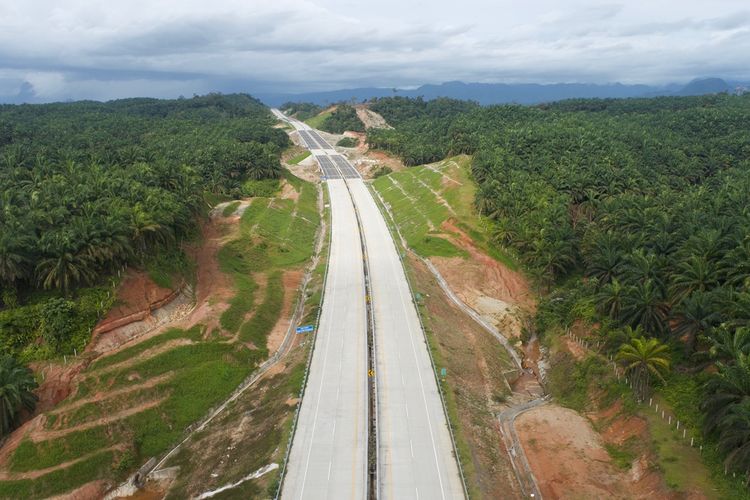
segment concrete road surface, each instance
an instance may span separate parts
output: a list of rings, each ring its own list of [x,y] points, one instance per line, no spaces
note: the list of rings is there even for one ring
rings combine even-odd
[[[461,499],[464,494],[446,420],[424,337],[397,250],[381,214],[356,170],[309,127],[301,122],[285,117],[296,129],[319,163],[323,174],[327,173],[332,213],[332,239],[328,278],[320,326],[282,490],[283,499],[365,499],[367,492],[367,355],[363,273],[360,237],[354,206],[359,210],[370,265],[372,301],[375,316],[376,370],[378,389],[378,492],[381,499]]]
[[[359,212],[364,233],[371,278],[372,303],[375,317],[376,371],[378,387],[379,460],[379,490],[381,499],[423,499],[428,500],[465,498],[463,488],[427,347],[397,250],[381,214],[362,180],[348,180],[355,204]]]
[[[360,237],[352,202],[343,179],[328,180],[332,221],[332,229],[329,268],[321,317],[308,378],[282,490],[282,499],[365,499],[367,488],[367,357],[365,291]]]

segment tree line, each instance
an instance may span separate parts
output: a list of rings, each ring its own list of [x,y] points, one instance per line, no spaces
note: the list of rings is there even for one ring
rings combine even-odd
[[[363,123],[356,114],[356,109],[350,104],[342,102],[335,105],[335,109],[327,115],[317,127],[322,130],[336,134],[341,134],[347,131],[351,131],[364,132],[365,128]],[[280,109],[290,116],[292,116],[300,120],[305,121],[318,115],[325,109],[315,104],[302,102],[300,103],[289,102],[282,105]]]
[[[432,101],[392,98],[376,100],[371,107],[396,128],[369,132],[369,145],[396,153],[411,165],[462,153],[473,154],[472,174],[477,183],[476,205],[479,212],[493,221],[494,243],[514,252],[552,297],[572,296],[563,315],[600,324],[603,335],[615,351],[626,344],[620,358],[632,360],[638,356],[664,360],[664,351],[648,338],[669,345],[676,369],[697,371],[706,380],[703,397],[704,428],[726,454],[729,464],[746,473],[750,470],[750,366],[750,126],[750,96],[715,95],[681,98],[574,100],[533,107],[511,106],[481,107],[475,104],[445,99]],[[660,371],[670,364],[659,360]]]

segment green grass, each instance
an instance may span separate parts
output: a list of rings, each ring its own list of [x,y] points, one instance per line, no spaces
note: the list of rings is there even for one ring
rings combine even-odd
[[[307,124],[312,128],[319,129],[328,117],[330,117],[333,111],[325,111],[317,115],[304,121]]]
[[[305,151],[291,158],[286,162],[291,165],[296,165],[307,158],[311,155],[311,152],[308,150]]]
[[[249,179],[242,184],[242,194],[249,197],[272,197],[277,193],[280,187],[280,183],[278,179],[263,179],[259,180]]]
[[[146,259],[145,266],[148,276],[158,285],[163,288],[175,289],[183,280],[190,282],[194,281],[195,265],[182,250],[178,249],[168,252],[160,252]]]
[[[689,439],[685,440],[664,420],[652,410],[644,407],[640,414],[648,421],[652,442],[652,446],[657,457],[659,466],[663,473],[667,484],[672,489],[683,491],[699,490],[711,498],[748,498],[746,489],[735,490],[734,495],[726,495],[731,492],[726,490],[720,494],[716,493],[716,484],[712,479],[697,449],[689,447]]]
[[[471,237],[475,244],[491,257],[513,270],[517,270],[519,266],[511,254],[491,242],[490,237],[493,223],[476,212],[474,205],[476,186],[470,175],[470,157],[465,156],[449,158],[430,168],[426,166],[412,167],[400,172],[378,176],[373,185],[382,197],[390,204],[400,230],[411,247],[422,256],[466,256],[463,252],[450,243],[446,245],[440,236],[442,223],[450,218],[457,227]],[[393,184],[395,179],[415,202],[403,199],[405,195]],[[443,205],[432,191],[438,193],[452,209],[453,213]],[[434,229],[430,232],[430,223]]]
[[[22,441],[16,449],[10,459],[10,470],[14,472],[23,472],[47,468],[64,462],[69,461],[103,448],[111,446],[114,442],[108,435],[103,426],[74,432],[57,439],[46,441],[34,442],[27,438]]]
[[[98,380],[98,388],[115,388],[133,383],[127,380],[127,373],[137,372],[144,380],[174,370],[175,376],[168,384],[170,394],[166,401],[159,406],[131,416],[110,425],[105,425],[71,433],[62,437],[37,443],[27,440],[22,442],[11,457],[11,471],[25,471],[46,468],[121,442],[134,446],[141,460],[164,451],[177,440],[187,426],[204,415],[207,409],[224,399],[242,381],[264,356],[260,351],[252,351],[243,346],[212,342],[205,342],[198,344],[179,347],[124,370],[115,372]]]
[[[633,461],[636,457],[636,453],[631,450],[629,446],[619,446],[612,444],[604,443],[605,448],[617,467],[623,470],[627,470],[630,469]]]
[[[245,315],[250,311],[254,303],[254,297],[257,285],[249,274],[244,275],[238,273],[233,276],[235,287],[238,293],[230,300],[228,308],[220,315],[220,324],[223,329],[231,333],[237,332],[244,320]],[[227,245],[220,250],[219,255],[225,254],[228,250],[229,245]]]
[[[409,246],[422,256],[466,256],[465,252],[459,249],[449,241],[439,236],[439,227],[448,217],[448,210],[437,202],[433,195],[426,189],[420,186],[415,186],[410,174],[406,171],[380,177],[373,182],[374,187],[390,207],[396,223]],[[394,178],[414,200],[406,196],[394,183]]]
[[[667,461],[663,466],[665,473],[669,475],[673,484],[681,484],[683,472],[679,465],[690,467],[696,470],[696,477],[689,478],[688,484],[710,485],[710,491],[717,492],[716,498],[746,499],[750,497],[750,493],[744,485],[740,473],[736,479],[731,473],[724,475],[724,456],[717,451],[715,443],[701,434],[703,416],[699,410],[702,399],[701,388],[708,374],[692,374],[673,372],[667,380],[667,384],[659,388],[654,397],[654,401],[659,403],[660,408],[665,408],[680,420],[683,428],[688,428],[687,441],[681,443],[682,434],[670,429],[666,422],[653,416],[653,410],[644,407],[642,412],[649,416],[649,422],[656,426],[652,431],[659,456],[664,456]],[[685,446],[691,436],[695,438],[696,448],[702,443],[703,447],[699,465],[695,461],[696,449]]]
[[[116,398],[95,402],[87,403],[67,412],[60,413],[61,419],[66,427],[69,427],[93,421],[99,418],[103,415],[111,414],[125,407],[132,407],[146,402],[160,399],[169,395],[169,387],[170,381],[166,381],[160,385],[141,390],[137,390],[121,395]],[[48,416],[46,424],[46,428],[50,429],[54,427],[54,423],[49,420],[49,416],[57,416],[56,413]]]
[[[624,384],[618,384],[613,378],[612,373],[602,359],[594,355],[590,355],[578,363],[566,350],[555,353],[550,361],[551,368],[548,373],[548,388],[559,404],[580,412],[590,409],[591,398],[589,393],[592,389],[603,391],[607,400],[622,394],[620,386]],[[606,393],[612,394],[608,399]]]
[[[232,215],[236,211],[240,204],[240,201],[233,201],[225,206],[222,212],[223,217],[228,217]]]
[[[197,341],[201,338],[202,333],[202,329],[201,325],[196,325],[188,330],[183,330],[175,328],[170,329],[158,335],[109,356],[99,358],[90,365],[89,371],[97,370],[131,359],[148,350],[175,339],[186,338]]]
[[[267,342],[267,338],[280,316],[284,297],[284,291],[281,272],[276,272],[269,276],[264,301],[256,308],[253,316],[250,320],[243,324],[240,330],[240,340],[244,342],[251,341],[255,347],[263,352],[266,357],[268,355]]]
[[[187,357],[184,362],[196,363],[181,371],[171,384],[172,392],[169,398],[160,406],[132,416],[125,420],[126,425],[134,430],[134,443],[139,452],[141,460],[163,453],[182,436],[185,428],[203,416],[207,410],[225,399],[257,365],[261,358],[257,351],[252,351],[236,345],[232,351],[220,351],[200,359],[196,357]]]
[[[0,498],[18,499],[23,498],[43,498],[66,492],[84,483],[99,478],[111,476],[114,459],[114,452],[108,451],[100,453],[60,470],[52,472],[32,480],[0,481]]]

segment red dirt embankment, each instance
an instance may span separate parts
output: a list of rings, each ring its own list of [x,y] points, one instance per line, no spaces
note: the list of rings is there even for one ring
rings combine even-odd
[[[643,455],[634,460],[629,469],[624,470],[616,466],[605,447],[605,443],[620,444],[633,437],[637,438],[647,431],[644,422],[636,417],[619,417],[612,422],[602,436],[596,432],[588,419],[573,410],[549,404],[528,411],[517,418],[516,427],[525,452],[536,478],[543,497],[552,499],[567,498],[669,499],[679,497],[676,493],[669,490],[658,473],[651,467],[647,456]]]
[[[469,254],[469,258],[455,257],[429,257],[451,288],[461,300],[494,324],[506,337],[519,337],[522,329],[523,315],[532,314],[536,307],[536,302],[528,281],[521,273],[510,269],[487,254],[476,245],[469,235],[455,225],[453,219],[448,219],[440,227],[449,234],[448,240]]]
[[[118,288],[116,302],[104,318],[97,324],[92,333],[92,341],[87,345],[87,350],[91,350],[96,344],[95,340],[100,335],[127,324],[142,320],[149,316],[153,310],[157,309],[170,302],[178,295],[180,288],[176,290],[161,287],[151,280],[145,272],[141,271],[129,270]]]

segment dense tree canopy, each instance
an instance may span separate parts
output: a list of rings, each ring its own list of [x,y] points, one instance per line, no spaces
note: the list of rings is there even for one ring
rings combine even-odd
[[[320,126],[321,129],[332,133],[341,134],[346,131],[357,131],[362,132],[365,130],[364,125],[357,115],[355,108],[347,104],[339,104],[333,112],[324,120]]]
[[[91,102],[62,103],[42,105],[0,106],[0,302],[0,346],[15,352],[37,334],[54,346],[68,345],[59,328],[46,336],[41,322],[51,305],[17,314],[11,310],[34,290],[49,290],[77,300],[72,291],[101,282],[103,278],[129,264],[139,263],[156,251],[174,248],[194,228],[199,214],[204,211],[204,191],[237,195],[244,180],[278,177],[281,173],[280,152],[289,142],[285,132],[273,128],[275,121],[262,103],[246,95],[211,95],[178,100],[130,99],[105,103]],[[76,324],[75,332],[98,317],[88,304],[66,301],[57,305],[59,314]]]
[[[324,109],[322,107],[313,103],[303,102],[287,102],[282,104],[279,109],[289,115],[303,121],[304,121],[317,115]]]
[[[699,97],[613,100],[574,100],[536,107],[506,106],[483,107],[449,100],[424,101],[399,98],[381,99],[372,105],[396,129],[371,131],[367,140],[372,146],[392,151],[411,164],[435,160],[451,154],[473,154],[472,173],[478,185],[476,204],[479,211],[496,223],[493,232],[496,243],[513,250],[548,289],[577,282],[577,297],[594,305],[597,321],[613,325],[613,332],[626,326],[683,347],[688,364],[698,347],[709,348],[713,339],[722,338],[724,347],[713,347],[710,351],[723,356],[715,382],[708,387],[707,413],[712,416],[707,425],[737,466],[750,471],[750,428],[746,400],[747,342],[735,342],[750,322],[750,96],[711,95]]]

